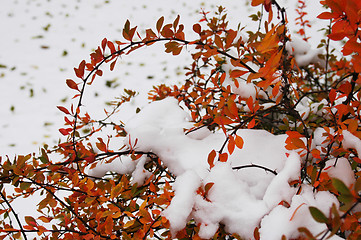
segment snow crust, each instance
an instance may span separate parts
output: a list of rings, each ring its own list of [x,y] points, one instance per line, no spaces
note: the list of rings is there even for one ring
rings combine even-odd
[[[167,98],[162,100],[151,103],[131,118],[126,124],[126,130],[128,134],[123,144],[140,151],[156,153],[176,178],[173,187],[175,195],[170,204],[163,214],[170,222],[173,234],[184,228],[188,221],[192,219],[201,224],[199,233],[200,237],[207,239],[214,235],[221,223],[225,226],[226,231],[239,234],[242,238],[253,239],[253,231],[258,226],[261,239],[273,240],[282,238],[282,234],[289,238],[295,238],[299,235],[298,228],[306,227],[315,235],[327,229],[326,225],[315,222],[309,212],[308,207],[315,206],[327,215],[332,204],[338,205],[337,199],[329,192],[314,192],[311,186],[302,184],[300,189],[288,184],[299,179],[302,159],[296,152],[285,150],[286,135],[274,135],[264,130],[239,129],[236,134],[244,139],[244,145],[242,149],[236,149],[226,162],[215,162],[215,166],[211,169],[207,162],[208,154],[213,150],[219,150],[226,138],[223,132],[212,133],[204,128],[198,135],[197,130],[190,135],[184,134],[184,129],[190,127],[188,114],[178,105],[178,101],[173,98]],[[131,173],[136,183],[141,184],[148,175],[144,169],[144,163],[148,160],[144,157],[135,161],[125,158],[113,165],[101,165],[91,171],[99,177],[107,171],[115,171],[121,173]],[[326,164],[330,176],[339,178],[348,185],[354,183],[351,167],[346,159],[338,159],[337,165],[334,160],[329,160]],[[357,148],[361,142],[345,131],[344,144]],[[197,195],[197,189],[208,183],[215,183],[210,189],[207,196]],[[321,130],[316,130],[314,147],[322,145],[325,137]],[[334,235],[331,239],[341,239]],[[256,166],[266,167],[268,171]],[[231,168],[241,167],[237,170]]]

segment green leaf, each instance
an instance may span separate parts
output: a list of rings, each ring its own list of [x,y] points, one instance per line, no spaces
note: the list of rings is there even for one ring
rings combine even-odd
[[[361,178],[359,177],[356,181],[354,188],[354,189],[357,194],[360,190],[361,192]]]
[[[33,183],[27,182],[21,182],[20,185],[20,189],[24,191],[28,189],[32,184]]]
[[[336,178],[333,178],[332,181],[333,186],[334,186],[341,195],[352,195],[350,190],[349,189],[342,181]]]
[[[298,227],[298,231],[301,233],[303,233],[309,238],[307,239],[314,240],[316,239],[308,229],[304,227],[300,227],[299,229]]]
[[[46,151],[43,147],[41,150],[42,155],[38,158],[40,159],[42,163],[47,164],[45,163],[49,163],[49,159]]]
[[[328,219],[320,210],[315,207],[311,207],[313,206],[309,207],[309,210],[311,214],[315,221],[316,221],[320,223],[328,223]]]

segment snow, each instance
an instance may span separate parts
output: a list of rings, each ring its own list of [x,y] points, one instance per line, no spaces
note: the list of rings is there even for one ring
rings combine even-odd
[[[313,49],[309,43],[297,37],[292,37],[291,41],[286,43],[286,49],[290,55],[294,56],[298,66],[300,67],[304,67],[310,64],[315,64],[317,63],[321,65],[321,66],[325,66],[325,61],[322,59],[318,57],[318,55],[323,53],[324,52],[320,49]]]
[[[236,134],[244,139],[243,149],[236,149],[227,162],[217,162],[211,169],[206,160],[211,151],[220,149],[226,138],[223,132],[211,132],[205,127],[186,135],[184,129],[192,127],[188,113],[179,106],[177,100],[169,98],[146,105],[146,92],[154,83],[176,83],[182,79],[178,74],[181,70],[172,68],[189,57],[172,58],[155,52],[164,51],[161,45],[152,52],[149,48],[121,59],[116,72],[106,74],[106,78],[119,83],[121,88],[143,90],[135,100],[125,105],[120,112],[128,133],[124,143],[130,148],[157,154],[176,178],[173,187],[175,195],[169,206],[162,214],[169,219],[173,234],[184,227],[190,218],[201,224],[199,234],[203,238],[211,238],[222,223],[228,232],[237,233],[247,239],[252,239],[254,227],[260,227],[260,235],[263,240],[281,239],[283,234],[288,238],[298,238],[298,227],[306,227],[315,235],[327,230],[326,226],[313,220],[308,210],[308,206],[315,206],[327,215],[332,204],[338,205],[338,201],[331,193],[313,190],[310,186],[302,184],[300,193],[298,187],[290,186],[290,181],[299,180],[302,160],[296,152],[289,152],[284,148],[287,135],[275,135],[263,130],[239,129]],[[72,69],[98,45],[102,38],[119,39],[121,25],[130,17],[132,24],[145,28],[154,27],[157,18],[163,15],[170,21],[179,13],[188,28],[200,18],[193,13],[202,7],[209,10],[217,1],[196,1],[191,4],[178,2],[171,5],[166,1],[153,1],[150,6],[146,0],[135,6],[119,1],[104,3],[93,1],[75,1],[65,4],[54,1],[15,1],[2,6],[1,19],[8,36],[0,39],[1,46],[5,46],[0,54],[0,64],[5,64],[7,68],[1,70],[5,77],[0,78],[4,90],[0,97],[1,117],[1,154],[27,153],[37,150],[39,143],[46,142],[56,143],[59,137],[56,130],[62,126],[62,114],[56,109],[56,105],[69,105],[71,96],[65,85],[65,79],[75,77]],[[123,156],[110,163],[99,164],[93,169],[88,169],[88,174],[95,177],[103,177],[110,171],[122,174],[131,174],[133,183],[140,185],[152,174],[143,168],[148,159],[144,156],[136,160]],[[293,37],[286,47],[300,67],[315,63],[324,64],[317,56],[322,52],[303,40]],[[101,113],[105,102],[119,95],[119,88],[111,89],[104,86],[104,81],[100,81],[87,92],[85,102],[97,117]],[[344,158],[327,160],[325,170],[330,176],[340,179],[350,187],[355,182],[349,162]],[[227,74],[224,84],[231,87],[232,91],[244,98],[260,96],[264,93],[253,84],[241,81],[238,88],[229,77],[230,63],[223,65]],[[348,131],[343,131],[343,147],[354,148],[361,156],[361,140]],[[319,105],[305,99],[297,108],[305,120],[311,112],[320,115],[325,113],[317,110]],[[230,0],[221,3],[229,10],[228,16],[238,24],[241,7]],[[313,147],[319,149],[327,144],[324,129],[319,128],[314,131]],[[208,183],[214,183],[205,199],[196,192],[199,187],[203,187]],[[278,173],[276,175],[256,166],[261,166]],[[27,97],[32,88],[35,94],[32,98]],[[51,23],[48,31],[43,30],[47,22]],[[139,106],[142,110],[135,115],[135,109]],[[290,206],[278,205],[286,201]],[[233,167],[250,166],[237,170]],[[331,239],[341,239],[334,235]],[[247,37],[239,34],[243,40]],[[62,57],[65,50],[68,54]]]
[[[342,142],[345,149],[346,148],[352,148],[356,150],[359,157],[360,155],[361,157],[361,143],[360,139],[348,131],[347,130],[343,130],[342,132],[343,138],[344,138]]]
[[[194,219],[201,224],[199,233],[202,238],[209,238],[215,234],[219,224],[223,224],[226,230],[246,238],[252,238],[254,228],[261,224],[260,233],[268,239],[280,239],[282,232],[288,237],[298,237],[298,227],[307,227],[314,235],[326,230],[326,225],[314,222],[308,210],[308,206],[314,206],[327,212],[329,207],[338,203],[336,198],[329,192],[313,192],[311,187],[303,184],[301,193],[297,194],[298,189],[288,183],[300,179],[301,157],[294,151],[289,152],[284,148],[287,135],[274,135],[264,130],[239,129],[236,134],[244,139],[244,145],[242,149],[236,149],[227,162],[216,162],[214,167],[210,168],[207,162],[208,153],[213,149],[219,149],[225,139],[223,131],[208,133],[205,137],[197,139],[186,136],[183,129],[189,125],[187,113],[179,107],[176,98],[167,98],[159,101],[153,102],[132,117],[126,125],[126,129],[130,138],[125,139],[125,144],[139,151],[152,152],[158,155],[163,162],[176,177],[174,185],[175,195],[169,206],[163,213],[170,221],[173,234],[183,228],[190,219]],[[352,184],[354,180],[343,175],[351,175],[351,169],[347,160],[339,159],[339,163],[334,167],[327,168],[331,176],[341,178],[347,184]],[[201,196],[196,194],[197,189],[208,183],[214,183],[205,199]],[[231,168],[251,164],[265,167],[277,174],[256,167],[252,167],[235,170]],[[279,205],[282,201],[290,204],[289,208]],[[335,164],[330,161],[326,164]]]
[[[312,234],[316,235],[326,230],[325,225],[314,221],[307,207],[314,206],[323,211],[328,217],[329,209],[334,203],[338,207],[338,201],[335,196],[327,192],[321,191],[322,192],[313,193],[312,187],[303,185],[301,194],[292,196],[291,205],[289,208],[279,205],[272,210],[269,214],[262,219],[260,230],[260,235],[261,239],[267,239],[272,240],[281,239],[283,234],[288,239],[298,238],[298,228],[305,227],[309,229]],[[334,236],[328,239],[336,240],[341,238],[337,236]]]
[[[334,158],[327,161],[325,166],[325,170],[324,172],[328,173],[329,177],[333,178],[337,178],[341,180],[346,186],[351,187],[355,182],[355,178],[353,172],[353,171],[349,162],[346,158],[341,157],[341,158],[336,159]]]
[[[190,219],[190,214],[193,208],[194,202],[197,196],[196,191],[200,185],[201,180],[198,174],[191,170],[189,170],[177,177],[176,181],[173,186],[174,192],[175,190],[175,195],[172,200],[171,204],[163,213],[167,218],[170,222],[172,226],[172,232],[173,234],[180,230],[184,228],[186,224]]]

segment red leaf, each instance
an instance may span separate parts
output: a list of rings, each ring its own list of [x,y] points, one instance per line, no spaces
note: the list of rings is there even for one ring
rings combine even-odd
[[[172,24],[168,24],[164,26],[161,32],[161,35],[166,38],[170,38],[174,36],[174,32],[171,30]]]
[[[332,40],[337,41],[344,39],[346,36],[347,35],[343,32],[340,32],[336,33],[332,33],[327,36],[329,38]]]
[[[74,70],[76,74],[77,77],[79,78],[83,78],[84,74],[85,67],[86,63],[84,59],[81,63],[80,63],[78,68],[74,68]]]
[[[335,14],[334,14],[330,12],[324,12],[320,14],[317,16],[317,18],[322,19],[330,19],[335,17]]]
[[[113,42],[109,41],[107,43],[108,48],[109,48],[111,53],[113,54],[116,50],[114,45]]]
[[[71,79],[67,79],[66,82],[67,86],[72,89],[79,91],[77,84],[72,80]]]
[[[105,37],[102,41],[101,45],[103,50],[104,51],[107,44],[107,40]]]
[[[331,89],[329,93],[329,97],[331,104],[333,104],[336,98],[336,94],[337,94],[335,89]]]
[[[25,216],[25,220],[28,225],[35,227],[37,226],[37,224],[34,218],[30,216]]]
[[[131,41],[131,39],[129,35],[130,29],[130,22],[127,18],[127,20],[124,26],[123,31],[122,33],[124,38],[129,41]]]
[[[103,73],[102,70],[97,70],[96,73],[96,75],[101,76],[102,76]]]
[[[68,128],[66,129],[62,128],[58,130],[61,131],[59,132],[65,136],[69,135],[69,134],[72,130],[72,128]]]
[[[163,17],[159,18],[156,24],[156,26],[158,33],[159,33],[161,29],[164,22],[164,17],[162,16]]]
[[[70,125],[73,125],[73,121],[70,121],[65,115],[64,120],[65,122]]]
[[[260,240],[260,236],[258,227],[257,226],[254,230],[254,239],[256,240]]]
[[[57,106],[58,109],[66,114],[70,114],[70,113],[66,108],[61,106]]]
[[[117,60],[117,57],[110,65],[110,70],[113,71]]]
[[[198,24],[194,24],[193,27],[193,31],[199,34],[201,33],[201,28],[200,24],[196,23]]]
[[[173,25],[174,30],[176,31],[180,18],[180,15],[177,15],[177,18],[174,20]]]
[[[229,30],[228,34],[227,35],[225,40],[226,44],[225,48],[228,49],[233,43],[233,42],[237,35],[237,32],[233,30]]]

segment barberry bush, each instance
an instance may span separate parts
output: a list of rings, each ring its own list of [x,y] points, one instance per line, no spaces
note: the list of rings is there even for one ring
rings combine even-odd
[[[252,6],[259,8],[258,13],[250,16],[259,26],[258,30],[228,28],[226,9],[218,7],[215,13],[203,12],[201,20],[193,25],[195,39],[187,39],[179,15],[172,23],[165,23],[164,17],[159,18],[154,27],[141,32],[127,20],[124,26],[121,40],[112,42],[105,38],[87,60],[83,60],[74,70],[76,78],[66,80],[67,86],[75,92],[72,106],[57,106],[64,114],[65,126],[59,130],[65,139],[53,148],[46,146],[41,148],[40,153],[1,159],[0,184],[0,239],[27,239],[36,234],[39,239],[292,239],[361,239],[361,173],[361,117],[361,45],[360,41],[361,3],[357,0],[329,0],[321,1],[325,8],[317,17],[325,22],[324,37],[315,48],[308,43],[310,23],[307,19],[306,1],[298,0],[296,23],[297,29],[289,29],[287,11],[274,0],[252,0]],[[113,100],[111,109],[105,108],[105,118],[97,119],[91,116],[83,101],[86,91],[94,81],[102,81],[104,66],[114,70],[118,59],[131,58],[132,53],[162,43],[166,52],[176,56],[185,51],[191,55],[191,63],[187,66],[183,82],[177,85],[156,85],[149,93],[149,104],[140,110],[129,120],[123,122],[120,109],[136,95],[134,91],[125,89],[118,99]],[[20,198],[31,202],[34,195],[41,196],[37,205],[37,215],[20,217],[12,202]]]

